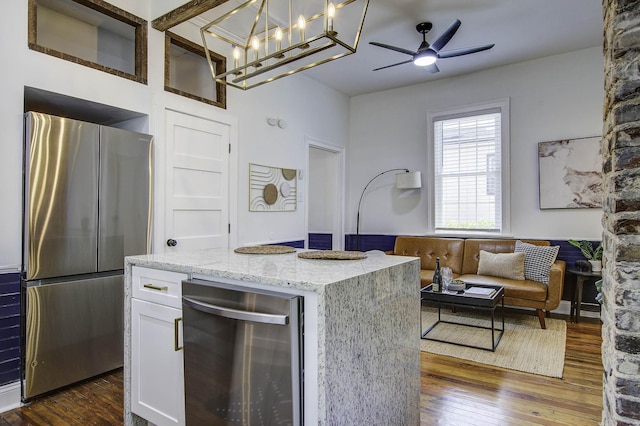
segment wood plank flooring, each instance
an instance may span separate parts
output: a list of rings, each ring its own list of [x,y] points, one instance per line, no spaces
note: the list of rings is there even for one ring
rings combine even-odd
[[[602,403],[601,325],[599,320],[582,319],[580,324],[567,322],[567,338],[564,370],[562,379],[551,378],[478,364],[453,358],[421,352],[421,425],[580,425],[598,425],[601,419]]]
[[[596,425],[600,423],[602,407],[602,375],[603,371],[600,354],[601,334],[600,321],[584,318],[580,324],[567,322],[567,345],[563,378],[557,379],[513,371],[421,352],[421,425],[452,425],[456,426],[477,425]],[[122,410],[123,404],[122,369],[38,400],[23,407],[0,414],[0,426],[15,425],[119,425],[123,423]]]
[[[35,426],[46,425],[64,425],[75,426],[98,425],[110,426],[123,424],[123,377],[122,368],[101,376],[36,400],[22,407],[9,411],[0,414],[0,426],[15,425],[31,425]]]

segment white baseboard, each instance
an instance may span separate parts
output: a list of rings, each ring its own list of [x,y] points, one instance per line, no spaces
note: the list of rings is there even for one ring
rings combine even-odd
[[[23,404],[21,402],[20,381],[16,382],[10,383],[0,387],[0,413],[14,409],[19,407]]]

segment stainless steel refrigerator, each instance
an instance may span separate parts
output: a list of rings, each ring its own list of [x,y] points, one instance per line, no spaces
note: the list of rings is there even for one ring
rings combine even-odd
[[[99,374],[123,366],[124,256],[148,253],[150,248],[152,160],[152,136],[39,113],[25,113],[22,291],[22,398],[26,401],[34,397]]]

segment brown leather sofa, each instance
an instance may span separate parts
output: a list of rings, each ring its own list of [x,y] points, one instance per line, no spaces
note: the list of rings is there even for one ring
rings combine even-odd
[[[526,280],[516,280],[477,274],[480,250],[495,253],[513,253],[516,239],[468,239],[400,236],[396,238],[394,249],[390,254],[419,257],[421,261],[420,279],[422,288],[431,283],[435,266],[435,257],[440,257],[441,267],[447,266],[452,269],[455,278],[459,278],[469,284],[490,284],[503,286],[505,294],[505,305],[535,309],[540,322],[541,328],[546,329],[544,311],[548,314],[559,306],[563,290],[564,276],[566,265],[563,260],[556,260],[551,269],[548,285],[536,281]],[[549,241],[537,240],[521,240],[531,244],[550,246]]]

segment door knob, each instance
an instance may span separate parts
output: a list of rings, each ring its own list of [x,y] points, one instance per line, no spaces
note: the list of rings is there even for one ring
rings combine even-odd
[[[177,241],[174,239],[168,239],[166,243],[168,247],[173,247],[177,245]]]

